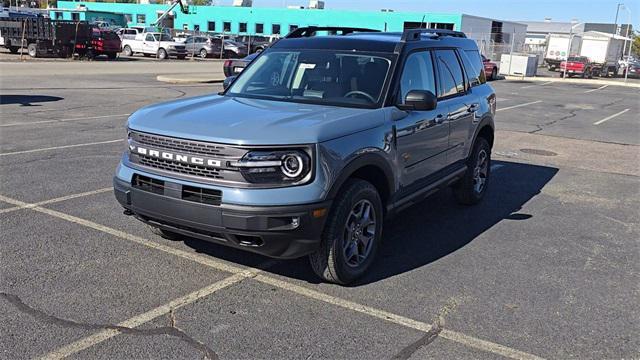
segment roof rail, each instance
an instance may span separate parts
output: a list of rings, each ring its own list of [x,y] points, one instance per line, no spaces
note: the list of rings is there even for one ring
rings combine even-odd
[[[343,35],[349,34],[357,32],[381,32],[378,30],[365,28],[347,27],[322,27],[310,26],[308,27],[302,27],[294,30],[284,37],[288,39],[293,38],[312,37],[319,31],[339,32]]]
[[[466,38],[466,36],[463,32],[450,30],[440,29],[408,29],[403,32],[401,40],[404,41],[415,41],[420,40],[422,34],[432,35],[434,37],[442,37],[446,36],[453,37]]]

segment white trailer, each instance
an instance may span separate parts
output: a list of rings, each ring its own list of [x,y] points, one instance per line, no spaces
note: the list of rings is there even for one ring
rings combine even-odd
[[[587,57],[591,61],[594,72],[599,72],[601,76],[606,76],[618,74],[619,61],[623,56],[625,38],[621,36],[593,31],[583,33],[582,45],[580,55]]]
[[[547,47],[544,59],[544,62],[550,71],[557,71],[560,67],[561,62],[566,60],[568,56],[574,55],[578,55],[580,52],[582,40],[581,36],[576,34],[572,34],[571,37],[567,34],[549,34],[547,42]],[[571,40],[571,49],[568,48]]]

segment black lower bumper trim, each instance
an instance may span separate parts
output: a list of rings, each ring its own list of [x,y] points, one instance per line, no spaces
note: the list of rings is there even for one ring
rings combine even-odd
[[[257,253],[274,258],[297,258],[316,251],[319,246],[326,216],[315,218],[311,212],[318,209],[328,209],[332,203],[328,202],[306,205],[284,206],[243,206],[223,204],[219,206],[184,200],[174,195],[181,192],[167,190],[163,195],[139,189],[124,181],[114,177],[114,191],[116,199],[124,208],[132,213],[140,220],[152,226],[176,233]],[[174,188],[180,184],[172,184]],[[323,215],[329,212],[324,210]]]

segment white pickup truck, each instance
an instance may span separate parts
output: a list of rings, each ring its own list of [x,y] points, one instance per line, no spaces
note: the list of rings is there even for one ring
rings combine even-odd
[[[179,59],[184,59],[187,55],[186,48],[183,43],[175,42],[172,37],[165,33],[155,32],[146,32],[144,33],[140,33],[133,39],[124,38],[122,42],[123,55],[127,56],[131,56],[137,53],[141,53],[145,56],[155,56],[159,59],[163,60],[169,57],[175,57]]]

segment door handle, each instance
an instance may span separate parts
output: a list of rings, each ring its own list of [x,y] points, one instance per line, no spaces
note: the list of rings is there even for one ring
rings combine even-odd
[[[429,125],[432,126],[438,125],[444,123],[446,119],[446,117],[442,114],[438,114],[437,116],[430,120],[429,121]]]
[[[478,111],[479,109],[479,105],[478,103],[474,103],[468,106],[468,112],[472,113]]]

